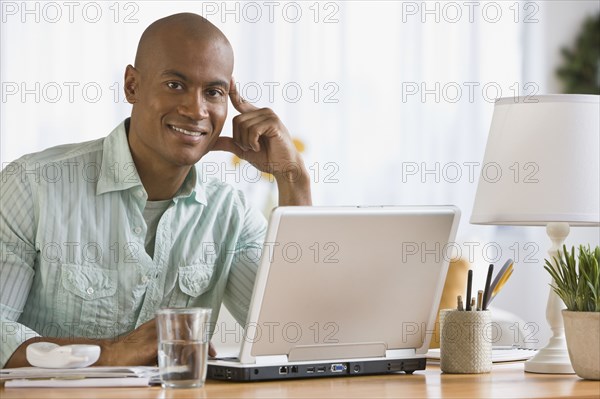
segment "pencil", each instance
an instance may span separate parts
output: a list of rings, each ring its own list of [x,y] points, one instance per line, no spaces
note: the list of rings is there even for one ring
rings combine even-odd
[[[493,264],[490,264],[488,270],[483,296],[482,310],[487,310],[487,308],[491,293],[490,290],[491,283],[494,266]]]
[[[472,310],[470,301],[472,288],[472,287],[473,272],[471,268],[468,272],[467,289],[466,297],[467,301],[466,302],[466,306],[465,310],[468,311]]]

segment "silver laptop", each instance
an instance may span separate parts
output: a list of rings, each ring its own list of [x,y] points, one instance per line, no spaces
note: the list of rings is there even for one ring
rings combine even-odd
[[[244,381],[379,374],[397,372],[412,373],[426,368],[425,357],[434,328],[434,324],[461,212],[454,206],[395,206],[391,207],[278,207],[271,214],[239,355],[236,359],[213,359],[209,361],[207,378]]]

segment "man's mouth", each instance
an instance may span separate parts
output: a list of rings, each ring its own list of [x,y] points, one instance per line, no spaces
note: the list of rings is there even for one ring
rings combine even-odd
[[[207,133],[203,131],[189,130],[178,127],[172,125],[168,125],[169,128],[177,132],[190,136],[202,136],[207,134]]]

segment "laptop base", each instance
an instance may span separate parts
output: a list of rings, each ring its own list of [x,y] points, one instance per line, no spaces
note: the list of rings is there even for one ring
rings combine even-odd
[[[408,359],[388,359],[380,360],[321,363],[276,366],[257,366],[239,367],[208,364],[207,378],[218,380],[237,381],[241,382],[307,378],[353,376],[404,372],[409,375],[418,370],[426,370],[426,358],[410,358]]]

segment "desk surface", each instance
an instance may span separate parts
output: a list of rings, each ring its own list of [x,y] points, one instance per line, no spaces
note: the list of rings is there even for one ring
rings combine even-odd
[[[21,399],[36,398],[52,399],[85,398],[194,398],[290,398],[309,397],[344,398],[386,397],[403,398],[439,397],[450,398],[547,398],[551,397],[600,398],[600,381],[581,380],[576,375],[557,375],[524,373],[522,363],[494,365],[492,373],[476,375],[455,375],[441,374],[438,365],[429,365],[426,371],[417,372],[412,375],[400,374],[338,378],[320,378],[316,379],[267,382],[243,383],[207,381],[203,388],[165,391],[159,387],[139,388],[52,389],[10,389],[0,388],[0,398],[5,399],[17,398]]]

